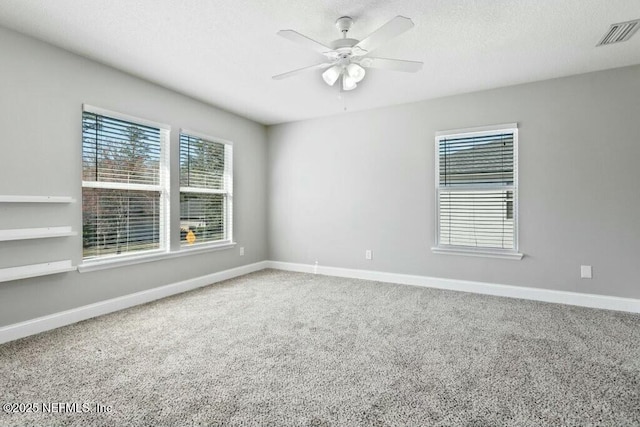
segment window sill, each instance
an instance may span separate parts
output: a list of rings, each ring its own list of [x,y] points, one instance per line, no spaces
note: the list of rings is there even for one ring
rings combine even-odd
[[[517,260],[521,260],[525,254],[514,252],[502,252],[486,250],[470,250],[454,248],[448,248],[432,247],[431,249],[433,253],[439,254],[468,256],[481,257],[495,258]]]
[[[232,248],[236,246],[236,242],[225,242],[216,244],[204,244],[197,246],[181,247],[178,251],[170,252],[158,252],[122,257],[116,257],[107,259],[87,261],[77,266],[80,273],[120,267],[125,266],[157,261],[191,255],[228,249]]]

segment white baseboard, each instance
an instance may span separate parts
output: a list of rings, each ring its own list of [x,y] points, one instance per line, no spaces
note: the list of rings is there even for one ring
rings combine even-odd
[[[128,308],[232,278],[268,268],[283,270],[318,274],[434,288],[532,300],[595,308],[640,313],[640,299],[635,299],[525,287],[448,279],[365,270],[350,269],[273,261],[264,261],[255,263],[139,292],[6,326],[0,328],[0,344],[102,315]]]
[[[627,298],[563,291],[468,281],[438,278],[424,276],[400,274],[366,270],[362,270],[272,261],[268,261],[268,267],[281,270],[311,273],[340,277],[361,279],[450,290],[516,298],[603,309],[640,313],[640,299]]]
[[[226,270],[195,278],[107,300],[18,323],[6,326],[0,328],[0,343],[7,342],[88,319],[145,303],[205,286],[210,284],[229,279],[267,268],[269,262],[264,261]]]

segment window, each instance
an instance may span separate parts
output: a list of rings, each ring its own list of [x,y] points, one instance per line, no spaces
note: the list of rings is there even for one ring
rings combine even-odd
[[[181,245],[186,246],[202,243],[231,242],[232,238],[232,145],[228,142],[201,135],[188,131],[181,131],[180,136],[180,213]]]
[[[435,252],[460,252],[470,254],[483,254],[519,258],[517,240],[517,124],[511,124],[459,131],[439,132],[436,136],[436,172],[437,240]]]
[[[139,253],[168,250],[168,161],[168,127],[84,105],[82,123],[82,148],[83,168],[82,172],[83,224],[83,260],[90,260]]]

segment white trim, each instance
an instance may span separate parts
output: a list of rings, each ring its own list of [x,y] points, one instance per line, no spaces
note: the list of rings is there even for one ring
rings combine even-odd
[[[7,342],[95,317],[131,307],[212,284],[221,281],[251,273],[266,268],[267,262],[263,261],[242,266],[179,282],[107,300],[22,322],[6,326],[0,328],[0,343]]]
[[[476,185],[472,184],[456,184],[455,186],[447,187],[441,189],[449,193],[465,192],[476,191],[492,192],[499,191],[515,191],[516,187],[515,185],[488,184]]]
[[[165,130],[172,130],[170,125],[157,122],[122,113],[117,112],[105,109],[87,104],[82,104],[83,112],[93,113],[94,114],[125,121],[149,127],[159,128]]]
[[[520,260],[523,258],[524,254],[516,252],[510,252],[492,251],[485,249],[460,249],[452,247],[431,247],[432,253],[450,255],[458,255],[479,257],[483,257],[507,259]]]
[[[224,148],[225,162],[224,174],[225,188],[227,191],[224,202],[225,212],[224,210],[225,220],[224,226],[225,234],[225,238],[232,240],[234,235],[233,230],[233,166],[234,162],[233,153],[233,144],[226,144]]]
[[[0,241],[22,240],[59,237],[74,236],[78,233],[73,231],[71,226],[62,226],[60,227],[28,228],[26,229],[12,229],[0,230]]]
[[[520,252],[519,233],[519,196],[520,198],[519,191],[519,132],[516,122],[516,126],[513,130],[514,142],[513,152],[514,160],[513,169],[514,176],[512,200],[512,213],[514,224],[514,252]]]
[[[31,196],[9,195],[0,195],[0,203],[71,203],[75,201],[72,197],[64,196]]]
[[[162,185],[142,184],[121,182],[109,181],[86,181],[82,180],[82,187],[85,188],[110,189],[119,190],[142,191],[156,192],[161,193],[163,188]]]
[[[171,189],[170,174],[171,144],[170,131],[165,130],[161,132],[161,154],[159,166],[159,183],[161,188],[159,208],[160,206],[159,218],[160,222],[159,235],[160,239],[159,243],[161,248],[171,249],[171,223],[170,219],[171,215]]]
[[[233,142],[222,138],[216,137],[211,136],[203,133],[180,128],[179,133],[184,135],[202,139],[211,142],[215,142],[228,145],[233,145]]]
[[[62,273],[76,270],[76,267],[72,265],[72,260],[64,260],[62,261],[58,261],[39,264],[26,265],[15,267],[0,269],[0,282],[13,281],[22,279]]]
[[[436,132],[435,137],[456,135],[475,134],[481,135],[484,133],[491,134],[498,130],[517,129],[518,127],[518,122],[512,123],[492,125],[476,127],[469,128],[440,131]]]
[[[229,194],[229,191],[225,190],[209,189],[205,188],[189,187],[180,187],[180,192],[183,193],[209,194]]]
[[[637,299],[555,290],[488,283],[411,275],[365,270],[361,270],[303,264],[269,261],[268,268],[290,271],[313,273],[317,267],[317,273],[330,276],[353,278],[425,287],[466,292],[563,304],[636,313],[640,313],[640,299]]]
[[[106,258],[99,258],[88,260],[78,266],[78,271],[81,273],[101,270],[120,267],[142,263],[157,261],[195,254],[215,251],[229,249],[236,246],[236,242],[225,242],[217,244],[208,244],[202,243],[202,246],[194,247],[193,248],[181,247],[180,250],[171,252],[161,251],[155,251],[152,253],[147,252],[143,254],[135,255],[130,254]]]
[[[183,245],[181,241],[180,251],[179,255],[185,255],[194,253],[214,251],[219,250],[231,248],[236,246],[238,244],[236,242],[224,241],[213,241],[211,242],[203,242],[191,244],[185,243]]]
[[[595,308],[640,313],[640,299],[635,299],[543,289],[448,279],[365,270],[361,270],[273,261],[262,261],[187,280],[84,306],[10,325],[0,327],[0,344],[49,330],[152,301],[267,268],[308,273],[316,273],[331,276],[352,278],[450,290],[540,301]]]

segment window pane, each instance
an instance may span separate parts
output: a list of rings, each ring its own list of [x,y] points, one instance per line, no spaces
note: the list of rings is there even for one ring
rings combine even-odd
[[[88,259],[106,255],[113,255],[155,249],[160,248],[160,192],[83,188],[83,258]]]
[[[83,112],[83,180],[87,181],[128,183],[158,185],[161,148],[161,138],[160,129],[150,127],[87,112]]]
[[[440,185],[446,186],[476,184],[497,184],[512,185],[514,181],[514,138],[512,133],[501,133],[493,135],[458,137],[449,137],[439,140],[439,177]]]
[[[493,131],[459,133],[439,137],[437,141],[438,155],[438,186],[437,193],[439,210],[438,215],[438,245],[471,248],[513,250],[517,249],[515,210],[517,202],[516,173],[516,152],[517,128],[507,127]]]
[[[457,246],[508,249],[514,249],[513,191],[451,191],[439,190],[440,244]]]
[[[189,244],[225,240],[225,207],[226,195],[220,194],[181,193],[180,199],[181,225],[181,244]]]
[[[221,190],[225,189],[225,145],[221,143],[213,142],[190,136],[185,134],[180,134],[180,187],[186,187]]]

